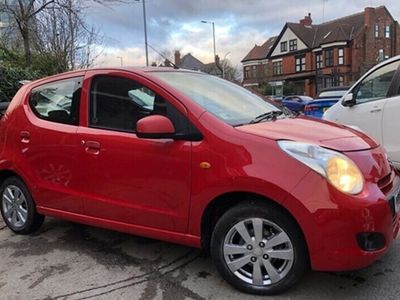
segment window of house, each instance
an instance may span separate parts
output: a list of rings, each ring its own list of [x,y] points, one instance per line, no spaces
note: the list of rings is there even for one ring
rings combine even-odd
[[[32,90],[30,98],[30,106],[36,116],[42,119],[53,122],[66,124],[77,125],[79,121],[79,113],[80,97],[83,78],[81,77],[74,78],[58,81],[43,85]]]
[[[328,67],[333,66],[334,64],[334,60],[333,49],[329,49],[325,51],[325,66]]]
[[[338,51],[338,63],[339,65],[343,65],[344,63],[344,48],[339,48]]]
[[[378,61],[380,62],[384,60],[385,56],[384,55],[384,49],[380,49],[378,50],[378,54],[377,61]]]
[[[252,66],[252,78],[257,78],[257,67],[256,66]]]
[[[264,70],[264,76],[267,77],[268,77],[269,73],[268,66],[268,64],[266,64],[263,66]]]
[[[338,78],[338,86],[344,86],[344,76],[343,75],[339,75]]]
[[[273,75],[281,75],[283,73],[282,70],[282,61],[276,61],[278,62],[273,62]]]
[[[244,67],[244,79],[250,79],[250,68],[251,67],[248,66]]]
[[[289,43],[289,51],[296,51],[297,49],[297,39],[292,39],[294,40],[290,40]]]
[[[92,83],[90,93],[90,118],[89,123],[90,127],[120,131],[125,132],[136,132],[136,122],[147,115],[163,115],[169,118],[174,125],[177,133],[183,133],[187,132],[188,124],[186,119],[173,105],[151,90],[137,82],[128,78],[109,76],[96,76]]]
[[[386,25],[385,28],[385,38],[390,38],[391,34],[390,25]]]
[[[375,37],[378,38],[379,36],[379,24],[375,24],[375,32],[374,30],[375,34]]]
[[[356,103],[358,104],[377,100],[382,99],[387,97],[392,81],[393,77],[400,65],[400,61],[397,61],[386,65],[376,70],[366,77],[359,85],[356,90],[355,95]]]
[[[323,68],[323,63],[322,52],[318,52],[317,54],[316,52],[316,68],[319,69]]]
[[[287,41],[283,42],[281,42],[281,52],[286,52],[287,50]]]
[[[324,80],[324,87],[327,88],[332,87],[333,85],[333,78],[331,77],[325,77]]]
[[[295,68],[296,72],[301,72],[306,70],[306,59],[305,55],[300,55],[302,56],[297,56],[295,59]]]

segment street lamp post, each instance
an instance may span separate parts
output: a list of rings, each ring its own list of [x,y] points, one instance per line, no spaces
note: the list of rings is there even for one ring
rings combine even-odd
[[[216,49],[215,34],[215,23],[211,21],[207,21],[203,20],[201,22],[203,23],[207,23],[212,24],[213,36],[213,44],[214,58],[214,62],[216,58]]]
[[[146,62],[146,66],[149,66],[148,51],[147,33],[147,26],[146,13],[146,9],[145,0],[141,0],[143,5],[143,13],[144,27],[145,45]],[[137,1],[141,1],[139,0],[134,0]]]

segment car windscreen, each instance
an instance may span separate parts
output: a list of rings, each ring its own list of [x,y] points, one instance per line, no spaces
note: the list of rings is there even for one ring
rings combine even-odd
[[[238,85],[214,76],[198,73],[178,72],[152,72],[152,74],[185,95],[221,120],[233,126],[250,122],[258,116],[269,112],[280,111],[277,107],[265,101],[256,95]]]

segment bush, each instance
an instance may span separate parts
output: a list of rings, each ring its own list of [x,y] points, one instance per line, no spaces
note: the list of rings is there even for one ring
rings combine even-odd
[[[0,66],[0,102],[10,101],[15,94],[17,92],[21,85],[18,81],[25,80],[34,80],[43,76],[37,71],[33,71],[33,70],[16,67],[12,67]]]

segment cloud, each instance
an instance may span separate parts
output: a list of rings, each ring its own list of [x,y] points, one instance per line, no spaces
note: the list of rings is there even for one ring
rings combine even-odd
[[[149,44],[156,48],[159,52],[167,51],[173,54],[173,50],[180,49],[183,54],[190,52],[204,62],[209,62],[213,60],[212,32],[210,24],[202,24],[201,20],[215,21],[217,53],[222,57],[229,52],[228,58],[232,61],[234,65],[239,64],[241,60],[255,44],[261,45],[268,37],[278,34],[286,22],[296,22],[304,16],[311,12],[314,23],[318,23],[362,11],[365,6],[373,6],[386,5],[396,20],[400,18],[400,1],[386,0],[328,0],[325,4],[325,9],[323,15],[323,0],[311,0],[307,1],[289,0],[272,1],[262,0],[248,0],[244,1],[230,0],[146,0],[148,36]],[[97,27],[105,34],[105,40],[103,52],[108,55],[102,57],[102,62],[106,65],[120,62],[113,56],[123,56],[126,61],[133,64],[143,65],[145,61],[144,52],[144,44],[142,2],[132,1],[127,4],[117,4],[113,3],[107,6],[91,4],[87,14],[87,21]],[[158,56],[154,51],[150,50],[150,61],[156,60]]]

